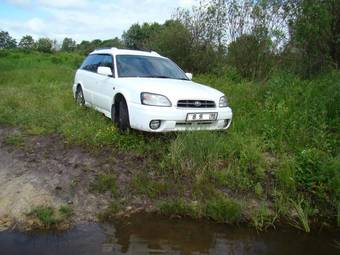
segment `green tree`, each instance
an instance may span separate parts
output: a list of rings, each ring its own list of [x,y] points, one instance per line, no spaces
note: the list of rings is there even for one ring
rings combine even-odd
[[[240,36],[236,40],[229,44],[228,48],[227,59],[227,63],[235,68],[242,76],[250,79],[254,79],[265,78],[268,74],[272,66],[273,55],[271,51],[271,42],[270,38],[266,37],[261,37],[255,33],[251,34],[245,34]]]
[[[0,31],[0,49],[8,49],[15,48],[17,43],[15,39],[11,37],[7,31]]]
[[[170,58],[176,62],[181,67],[188,71],[192,71],[193,69],[191,57],[191,53],[192,49],[191,44],[191,35],[188,29],[181,23],[179,21],[169,20],[162,26],[162,30],[152,38],[151,37],[149,43],[151,48],[161,54]]]
[[[340,63],[340,2],[336,0],[317,0],[313,1],[301,0],[293,11],[293,16],[291,20],[291,35],[292,39],[291,46],[298,50],[301,57],[296,60],[301,62],[302,71],[305,75],[310,76],[315,73],[326,70],[330,67],[338,67]]]
[[[63,51],[70,52],[75,50],[76,48],[76,42],[71,38],[67,38],[68,37],[64,38],[64,39],[62,43],[61,50]]]
[[[109,47],[124,48],[124,44],[122,40],[117,37],[116,37],[112,39],[109,39],[105,40],[100,43],[100,47]]]
[[[47,38],[40,38],[36,43],[36,47],[38,51],[48,53],[52,52],[53,42],[51,39]]]
[[[127,47],[131,49],[149,49],[150,47],[150,41],[152,41],[154,36],[158,34],[161,30],[162,29],[161,25],[155,22],[156,23],[144,23],[142,26],[137,23],[138,24],[133,24],[128,30],[123,33],[122,37],[123,41],[126,46]]]
[[[90,41],[84,40],[76,46],[78,52],[79,51],[83,53],[86,54],[90,53],[92,49],[91,48]]]
[[[26,49],[26,50],[29,49],[34,49],[35,45],[35,43],[33,37],[29,35],[26,35],[22,37],[18,45],[19,48]]]

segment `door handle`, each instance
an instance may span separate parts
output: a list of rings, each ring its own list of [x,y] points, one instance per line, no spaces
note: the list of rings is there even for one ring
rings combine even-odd
[[[114,90],[115,90],[115,87],[111,88]]]

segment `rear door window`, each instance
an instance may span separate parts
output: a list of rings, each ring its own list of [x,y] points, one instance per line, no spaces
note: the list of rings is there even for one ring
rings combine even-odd
[[[85,60],[81,66],[80,69],[87,70],[85,71],[97,72],[97,69],[100,64],[101,63],[104,56],[102,55],[94,54],[90,54]]]

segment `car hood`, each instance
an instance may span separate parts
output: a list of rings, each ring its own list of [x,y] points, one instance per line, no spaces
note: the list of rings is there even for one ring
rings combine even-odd
[[[187,99],[188,100],[192,99],[195,100],[211,100],[218,101],[221,96],[223,96],[223,93],[217,90],[207,86],[188,80],[167,79],[157,78],[119,78],[119,82],[123,87],[133,89],[134,91],[154,93],[164,95],[172,101],[183,100]]]

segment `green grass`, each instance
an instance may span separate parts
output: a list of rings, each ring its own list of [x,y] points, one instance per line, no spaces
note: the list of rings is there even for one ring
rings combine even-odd
[[[226,94],[234,115],[233,123],[227,132],[190,132],[170,134],[147,134],[140,132],[121,133],[112,125],[111,121],[92,109],[82,109],[74,103],[71,90],[75,70],[83,57],[76,54],[59,53],[55,54],[27,53],[16,51],[0,51],[0,123],[18,127],[28,134],[47,135],[53,133],[61,134],[68,143],[81,145],[90,149],[110,146],[114,151],[134,153],[148,159],[150,169],[144,169],[144,173],[133,178],[129,186],[136,192],[147,196],[156,203],[156,199],[167,202],[161,207],[161,211],[181,211],[194,217],[209,217],[218,221],[226,221],[227,210],[222,200],[215,201],[217,193],[224,192],[234,201],[241,204],[249,198],[266,201],[274,205],[274,215],[291,219],[291,213],[297,207],[288,201],[299,201],[302,197],[309,206],[319,212],[313,222],[333,224],[339,220],[340,180],[340,135],[340,71],[334,71],[311,80],[303,80],[287,73],[279,73],[272,76],[268,81],[261,83],[250,82],[228,76],[200,75],[196,76],[196,81],[215,87]],[[98,182],[98,190],[116,191],[113,179],[106,182],[106,177],[99,177]],[[241,210],[255,210],[248,215],[260,215],[257,225],[264,225],[268,222],[265,210],[260,208],[250,209],[245,208]],[[12,144],[20,144],[20,138],[11,138]],[[170,179],[175,183],[175,187],[166,187]],[[147,177],[151,169],[157,179]],[[184,201],[197,201],[198,208],[195,203],[187,205]],[[208,203],[212,204],[209,211],[205,210]],[[168,188],[176,190],[169,192]]]
[[[262,204],[261,203],[260,207],[251,212],[251,221],[252,225],[257,229],[255,230],[261,231],[266,230],[271,227],[275,228],[275,221],[277,220],[278,216],[277,214],[273,214],[266,205]]]
[[[297,202],[293,201],[292,200],[292,204],[297,216],[296,218],[292,219],[292,220],[291,224],[295,227],[303,231],[307,232],[307,233],[311,231],[310,226],[310,217],[315,213],[315,209],[311,208],[311,207],[308,202],[302,199]]]
[[[115,200],[110,203],[110,204],[105,210],[98,213],[98,219],[101,221],[112,221],[115,217],[118,212],[122,209],[122,205],[117,201]]]
[[[54,213],[54,209],[50,207],[38,207],[34,209],[33,209],[31,213],[33,215],[39,219],[41,223],[47,226],[50,226],[55,224],[59,222],[58,221],[55,217]]]
[[[168,183],[163,180],[159,181],[151,179],[149,176],[142,174],[143,175],[138,175],[133,178],[131,184],[132,189],[136,191],[139,195],[140,194],[146,195],[151,198],[155,198],[161,196],[162,194],[166,194],[166,193],[169,188],[169,183]]]
[[[20,133],[16,133],[14,134],[10,134],[5,137],[4,142],[9,145],[12,145],[16,147],[23,147],[25,143],[24,142],[24,138],[22,134]]]
[[[190,217],[198,219],[199,218],[205,217],[209,218],[214,221],[221,223],[236,223],[241,221],[242,211],[241,205],[235,201],[231,199],[221,196],[217,196],[212,199],[207,200],[206,202],[192,201],[186,201],[182,199],[162,201],[158,205],[161,214],[167,215],[184,216]]]
[[[112,195],[116,195],[117,191],[116,178],[116,176],[111,174],[100,174],[96,179],[94,183],[91,185],[91,189],[100,193],[103,193],[107,191],[111,192]]]
[[[70,206],[66,205],[62,205],[61,207],[60,205],[59,212],[62,216],[62,218],[70,218],[73,214],[73,210]]]
[[[240,205],[236,202],[230,199],[223,197],[220,197],[209,200],[205,206],[205,214],[210,218],[215,221],[223,223],[236,223],[240,221],[241,219],[241,215],[242,209]]]
[[[28,214],[36,218],[41,223],[44,228],[48,229],[61,223],[70,220],[73,214],[73,209],[67,205],[62,205],[58,210],[52,207],[40,206],[33,209],[31,210],[32,211]]]
[[[171,215],[189,217],[197,219],[202,217],[203,213],[202,209],[200,204],[194,201],[186,201],[180,198],[178,199],[169,200],[163,201],[161,202],[157,205],[159,209],[161,214],[166,215]]]

